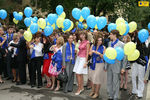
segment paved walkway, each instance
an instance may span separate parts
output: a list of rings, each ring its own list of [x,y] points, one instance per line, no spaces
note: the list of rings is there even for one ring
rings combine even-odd
[[[88,96],[90,92],[90,90],[86,90],[79,96],[75,96],[74,94],[76,89],[76,85],[74,85],[74,91],[71,93],[64,93],[61,91],[56,92],[52,91],[51,92],[49,88],[44,87],[40,89],[35,88],[31,88],[31,87],[27,85],[23,85],[17,86],[13,83],[9,81],[7,81],[3,84],[0,84],[0,100],[93,100]],[[135,97],[133,97],[129,96],[129,92],[130,93],[132,88],[131,85],[131,74],[129,74],[128,89],[127,91],[121,91],[120,94],[120,100],[136,100]],[[97,99],[93,99],[96,100],[105,100],[109,99],[107,97],[106,87],[106,83],[104,83],[100,91],[100,97]],[[150,94],[150,82],[149,83],[147,86],[144,87],[147,88],[144,92],[145,96],[144,96],[143,100],[150,100],[150,95],[149,96],[148,94]],[[87,77],[86,75],[85,77]],[[147,96],[146,95],[147,93]]]

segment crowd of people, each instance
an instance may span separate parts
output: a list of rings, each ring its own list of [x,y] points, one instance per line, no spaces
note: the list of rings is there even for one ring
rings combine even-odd
[[[28,43],[23,36],[24,32],[23,28],[17,31],[14,27],[11,26],[7,27],[0,27],[0,84],[4,83],[3,78],[10,80],[17,85],[22,85],[27,83],[27,76],[29,76],[29,85],[31,85],[31,88],[35,87],[40,88],[44,86],[43,82],[47,82],[46,87],[53,91],[58,91],[61,87],[65,93],[73,91],[75,82],[76,80],[77,91],[76,89],[75,95],[80,95],[84,90],[84,79],[83,75],[88,75],[88,84],[87,88],[91,88],[91,93],[88,95],[92,98],[98,98],[100,94],[99,92],[102,84],[107,80],[107,88],[108,96],[109,100],[118,100],[119,95],[119,91],[127,91],[128,77],[128,70],[132,69],[131,70],[132,74],[132,90],[131,95],[136,95],[140,100],[143,96],[144,86],[144,81],[146,84],[147,78],[145,81],[144,78],[145,72],[147,67],[146,66],[148,62],[149,57],[150,45],[150,38],[144,43],[140,42],[137,36],[138,31],[134,31],[134,32],[125,36],[119,36],[119,31],[113,29],[110,33],[105,31],[100,31],[94,30],[92,33],[88,30],[82,30],[74,29],[74,31],[64,33],[58,30],[54,30],[53,34],[47,37],[43,33],[42,31],[39,31],[34,35],[32,40]],[[137,48],[140,52],[140,57],[136,61],[130,62],[128,61],[126,55],[122,61],[115,60],[115,64],[109,64],[105,62],[103,58],[105,51],[107,47],[119,47],[124,48],[124,44],[131,41],[137,44]],[[135,81],[138,75],[138,83]],[[27,75],[27,67],[28,69],[29,75]],[[45,81],[42,80],[45,79]]]

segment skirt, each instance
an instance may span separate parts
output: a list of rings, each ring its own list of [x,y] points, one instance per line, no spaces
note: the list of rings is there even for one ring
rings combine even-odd
[[[51,61],[48,73],[52,76],[58,76],[60,74],[61,70],[59,71],[57,71],[56,63],[55,66],[53,66],[52,61]]]
[[[13,56],[15,57],[11,58],[11,68],[16,69],[18,68],[17,60],[17,56]]]
[[[88,67],[84,68],[84,64],[86,63],[86,58],[81,57],[77,56],[75,64],[73,71],[74,72],[77,74],[88,74]]]
[[[90,70],[89,73],[90,71],[89,76],[90,80],[94,83],[92,84],[103,84],[107,79],[106,80],[107,76],[107,75],[105,71],[104,70],[104,63],[96,63],[95,70],[88,69]]]
[[[42,77],[43,76],[45,75],[50,77],[50,74],[48,72],[51,60],[51,55],[52,57],[53,53],[48,53],[49,57],[49,59],[45,59],[43,62]]]

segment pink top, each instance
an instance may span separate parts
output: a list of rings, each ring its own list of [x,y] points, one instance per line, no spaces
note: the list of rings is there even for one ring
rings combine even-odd
[[[90,42],[87,40],[83,40],[85,41],[80,42],[79,46],[79,50],[78,55],[80,57],[86,57],[87,51],[87,44]]]

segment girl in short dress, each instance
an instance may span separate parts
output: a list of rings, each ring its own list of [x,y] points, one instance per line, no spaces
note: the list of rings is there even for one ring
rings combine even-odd
[[[87,35],[86,31],[80,31],[79,35],[80,33],[80,39],[81,41],[79,45],[79,50],[76,60],[75,65],[73,71],[74,72],[76,73],[76,76],[78,84],[78,88],[76,93],[75,94],[75,95],[79,95],[80,93],[84,91],[83,82],[83,74],[88,74],[88,70],[87,66],[88,56],[90,45],[88,40],[87,39]]]
[[[50,75],[49,72],[48,72],[51,60],[52,54],[53,56],[53,51],[50,50],[50,48],[52,45],[52,41],[50,40],[53,40],[49,37],[44,36],[43,39],[43,45],[44,43],[43,54],[44,52],[43,60],[44,58],[43,63],[42,76],[44,76],[46,78],[47,82],[47,88],[51,87],[52,83],[51,85]]]
[[[56,45],[54,45],[50,48],[54,53],[54,55],[53,55],[51,63],[50,62],[49,72],[52,78],[52,86],[50,90],[54,90],[56,77],[58,76],[61,71],[62,67],[62,47],[64,43],[64,41],[63,37],[58,37],[56,41]],[[56,91],[58,91],[60,88],[60,82],[61,81],[57,80],[57,86],[55,90]]]

